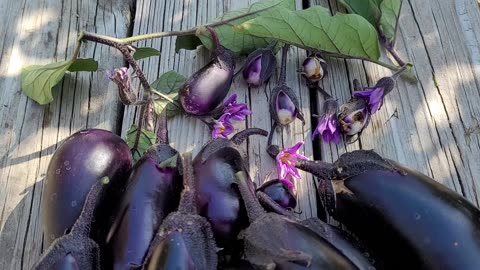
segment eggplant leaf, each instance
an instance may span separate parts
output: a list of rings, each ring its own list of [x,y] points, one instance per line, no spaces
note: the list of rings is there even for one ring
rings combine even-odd
[[[363,17],[369,21],[372,25],[376,26],[380,19],[381,14],[379,6],[379,3],[376,2],[376,0],[338,0],[338,2],[342,4],[348,11],[350,13],[357,14]]]
[[[21,82],[22,88],[26,95],[40,104],[43,105],[47,104],[53,101],[52,88],[61,80],[72,63],[70,59],[69,61],[64,61],[42,65],[35,65],[24,67],[21,72]]]
[[[161,53],[157,50],[153,48],[147,47],[143,47],[141,48],[136,48],[134,53],[133,56],[134,59],[137,60],[154,56],[159,56],[160,54]]]
[[[246,55],[258,48],[265,47],[270,43],[271,39],[262,37],[250,36],[240,32],[234,31],[232,28],[233,25],[237,25],[254,18],[260,16],[269,10],[281,7],[291,10],[295,10],[296,7],[295,0],[267,0],[255,3],[246,8],[228,12],[208,23],[209,24],[230,19],[234,17],[245,15],[245,17],[240,18],[223,25],[215,27],[221,44],[225,47],[240,55]],[[197,31],[197,35],[200,39],[203,45],[210,49],[212,48],[212,40],[209,32],[205,29],[204,31]],[[190,43],[185,42],[186,37],[182,37],[176,44],[176,50],[192,48],[194,39],[190,39]]]
[[[393,45],[395,38],[397,25],[402,3],[402,0],[383,0],[380,5],[381,15],[380,21],[379,23],[379,27],[381,31],[387,40],[387,42]]]
[[[155,143],[156,139],[156,134],[152,131],[142,129],[140,135],[136,151],[132,153],[134,161],[135,162],[136,162],[140,159],[147,149]],[[138,129],[136,125],[132,125],[128,131],[127,130],[126,140],[127,144],[132,151],[134,145],[137,134],[137,129]]]
[[[98,67],[98,62],[92,58],[78,58],[73,61],[73,63],[69,66],[68,71],[72,72],[83,71],[88,71],[92,72],[97,71]]]
[[[187,35],[185,36],[177,36],[175,44],[175,52],[178,53],[181,49],[192,50],[196,49],[199,45],[203,45],[201,41],[197,36],[193,35]]]
[[[180,74],[174,71],[170,71],[163,74],[155,81],[151,85],[154,93],[157,92],[161,93],[165,95],[176,102],[178,99],[178,94],[180,87],[186,82],[186,78]],[[167,115],[170,117],[180,112],[179,107],[166,100],[162,98],[156,98],[153,103],[155,112],[158,116],[165,110],[167,110]]]
[[[280,7],[263,12],[261,16],[243,23],[235,28],[237,30],[246,34],[266,38],[274,38],[282,42],[306,49],[311,50],[318,50],[330,55],[349,58],[357,58],[375,60],[379,60],[380,52],[378,42],[378,36],[376,30],[367,20],[360,16],[355,14],[344,14],[338,13],[332,17],[328,9],[319,6],[315,6],[308,9],[297,11],[293,11]]]

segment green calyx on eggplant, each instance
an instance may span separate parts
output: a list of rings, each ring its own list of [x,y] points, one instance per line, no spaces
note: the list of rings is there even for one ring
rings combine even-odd
[[[180,103],[184,111],[188,114],[196,116],[204,116],[209,114],[220,105],[222,101],[226,96],[231,86],[233,79],[235,67],[235,56],[233,52],[225,48],[220,43],[216,31],[210,27],[205,27],[211,34],[213,43],[212,60],[205,66],[192,75],[179,90]]]
[[[44,253],[40,259],[34,267],[35,270],[48,270],[73,269],[96,270],[100,269],[100,249],[97,243],[89,237],[95,217],[99,209],[99,205],[106,200],[106,190],[109,183],[109,177],[104,177],[94,183],[91,189],[88,193],[80,215],[76,221],[68,234],[56,239]]]
[[[265,130],[250,128],[235,134],[230,140],[221,138],[213,139],[206,144],[195,158],[193,162],[195,177],[196,199],[196,205],[200,214],[208,219],[212,227],[218,246],[224,246],[237,238],[238,233],[248,225],[247,215],[245,210],[238,190],[235,184],[235,173],[239,171],[247,172],[247,154],[239,146],[248,136],[256,134],[258,135],[267,136],[268,134]],[[253,194],[254,191],[253,181],[249,183]]]
[[[114,218],[106,239],[106,257],[111,258],[106,268],[123,269],[136,266],[141,266],[147,253],[149,246],[162,222],[167,215],[176,210],[180,199],[180,195],[183,185],[181,170],[182,165],[178,152],[167,144],[156,144],[151,147],[134,166],[130,174],[125,191],[116,209]]]
[[[108,219],[105,213],[109,213],[119,198],[124,187],[125,181],[132,166],[132,156],[128,145],[118,136],[107,130],[95,129],[86,129],[69,136],[55,152],[48,166],[45,186],[42,195],[42,221],[46,246],[50,245],[54,240],[69,231],[79,216],[88,193],[95,182],[102,177],[107,176],[110,180],[107,195],[109,199],[102,204],[98,215],[95,219],[94,229],[92,229],[92,239],[97,240],[106,233],[103,229],[108,227]]]
[[[267,213],[262,207],[257,199],[251,192],[248,182],[249,181],[244,172],[241,171],[236,174],[236,181],[246,207],[250,224],[240,235],[244,242],[244,259],[256,268],[265,269],[357,269],[348,258],[343,255],[332,245],[320,237],[313,231],[295,220],[272,212]]]
[[[163,222],[150,246],[147,257],[144,263],[143,269],[178,269],[177,266],[182,266],[182,269],[217,269],[217,248],[211,227],[207,219],[197,214],[197,208],[195,204],[195,192],[194,177],[191,153],[185,153],[183,156],[183,164],[184,188],[182,192],[179,206],[177,211],[169,214]],[[168,243],[168,241],[175,241],[175,244]],[[192,262],[195,268],[191,268]]]

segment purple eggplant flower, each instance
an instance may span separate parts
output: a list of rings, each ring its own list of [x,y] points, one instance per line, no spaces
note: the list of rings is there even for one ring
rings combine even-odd
[[[260,48],[251,53],[247,58],[243,70],[243,77],[249,86],[253,87],[257,87],[268,81],[276,67],[276,60],[275,56],[270,48]]]
[[[332,141],[337,144],[340,142],[340,129],[337,114],[338,104],[336,100],[329,99],[324,102],[323,110],[323,114],[312,136],[314,139],[317,135],[321,135],[324,141],[328,143]]]
[[[232,133],[234,130],[233,126],[230,121],[230,114],[226,113],[221,116],[218,120],[216,120],[213,126],[212,135],[213,138],[228,138],[228,135]]]
[[[112,81],[118,86],[119,94],[121,100],[124,104],[128,105],[132,104],[137,100],[137,96],[133,90],[130,76],[126,67],[118,68],[111,71],[107,70],[106,73],[108,78]]]
[[[306,78],[311,82],[317,82],[321,80],[326,74],[327,72],[326,73],[327,66],[326,61],[317,54],[311,54],[306,58],[302,64],[302,70],[299,72]]]
[[[300,179],[301,177],[298,170],[295,166],[297,159],[307,160],[308,158],[298,153],[297,152],[300,147],[305,143],[300,142],[295,145],[289,148],[280,151],[276,158],[277,166],[279,173],[279,179],[285,182],[289,182],[288,178],[295,179]]]
[[[359,97],[363,98],[367,100],[368,107],[370,114],[373,114],[377,112],[383,103],[384,89],[383,87],[374,87],[372,88],[366,88],[365,90],[359,91],[355,91],[353,92],[353,96]]]
[[[236,99],[238,95],[234,94],[228,98],[224,103],[224,107],[223,112],[225,114],[230,114],[230,119],[237,121],[244,121],[246,117],[246,115],[250,115],[252,113],[248,108],[246,104],[242,103],[237,103]]]

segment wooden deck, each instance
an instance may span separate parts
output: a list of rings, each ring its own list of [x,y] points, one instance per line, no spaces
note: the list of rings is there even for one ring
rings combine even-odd
[[[149,32],[185,29],[204,23],[226,11],[244,7],[255,1],[185,0],[165,1],[143,0],[110,1],[102,0],[20,1],[0,0],[0,112],[0,269],[30,269],[42,252],[42,230],[40,208],[44,176],[51,156],[66,137],[82,128],[93,127],[108,129],[123,135],[138,115],[136,108],[124,108],[118,101],[116,87],[105,78],[105,70],[126,65],[119,54],[104,45],[89,43],[82,47],[81,56],[98,59],[101,71],[94,73],[79,73],[68,75],[54,90],[54,102],[42,107],[21,93],[19,75],[22,66],[63,60],[70,56],[75,45],[77,31],[83,30],[121,37]],[[305,51],[293,48],[289,52],[287,81],[300,97],[302,109],[307,119],[305,127],[298,120],[280,134],[278,130],[274,140],[280,145],[289,146],[299,141],[305,141],[303,152],[307,157],[333,161],[342,153],[356,149],[374,149],[381,154],[427,174],[465,196],[478,206],[480,201],[480,137],[480,14],[477,0],[404,0],[397,42],[397,49],[402,58],[415,65],[414,72],[419,81],[416,85],[399,80],[396,88],[386,99],[383,107],[358,142],[350,145],[325,144],[311,140],[312,127],[311,116],[323,101],[308,90],[296,71],[306,55]],[[162,73],[173,69],[186,77],[205,64],[209,56],[205,50],[175,52],[175,37],[142,42],[137,45],[154,47],[161,51],[161,57],[153,57],[140,62],[151,82]],[[365,86],[392,72],[374,64],[354,60],[329,59],[329,75],[323,82],[323,87],[343,103],[351,95],[353,78],[358,78]],[[168,124],[172,145],[181,151],[193,149],[195,154],[211,136],[203,122],[185,117],[177,117]],[[254,113],[238,128],[253,127],[269,129],[271,125],[266,95],[262,89],[249,90],[241,80],[237,80],[230,91],[238,93],[240,99],[249,105]],[[249,155],[250,172],[259,184],[274,167],[274,161],[265,154],[266,138],[252,136],[245,145]],[[312,176],[303,174],[303,180],[297,183],[299,202],[298,209],[303,217],[316,215],[316,198]],[[319,4],[336,10],[335,1],[315,0],[311,4]]]

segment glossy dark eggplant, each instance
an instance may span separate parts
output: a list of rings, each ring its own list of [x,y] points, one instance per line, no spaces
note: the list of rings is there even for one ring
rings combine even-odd
[[[97,243],[90,238],[90,232],[100,204],[107,199],[105,190],[109,182],[108,176],[96,181],[89,192],[80,214],[69,233],[56,239],[44,253],[33,269],[38,270],[96,270],[100,269],[100,249]]]
[[[184,185],[178,210],[168,215],[162,224],[149,249],[147,257],[142,269],[154,270],[194,269],[213,270],[217,269],[217,248],[211,227],[207,219],[199,215],[195,203],[195,192],[194,177],[191,153],[185,153],[183,156],[184,174]]]
[[[195,158],[193,162],[195,175],[195,186],[197,190],[196,203],[200,214],[208,219],[212,226],[218,245],[222,246],[230,241],[235,240],[239,231],[247,226],[248,222],[247,216],[242,204],[240,195],[237,188],[234,184],[235,178],[235,173],[239,171],[247,171],[246,166],[247,154],[238,146],[250,135],[257,134],[265,136],[269,133],[260,129],[246,129],[233,136],[231,140],[218,138],[212,140],[206,144]],[[252,192],[254,191],[253,183],[249,181]]]
[[[96,129],[86,129],[71,135],[55,152],[50,162],[47,170],[46,181],[42,195],[42,217],[46,246],[50,245],[52,241],[68,232],[79,216],[89,190],[97,180],[104,176],[110,177],[109,194],[110,199],[102,206],[106,212],[96,219],[95,227],[99,228],[106,227],[107,221],[106,209],[111,209],[118,199],[132,165],[132,156],[128,146],[120,137],[106,130]],[[99,230],[91,230],[96,233]]]
[[[272,200],[280,206],[285,209],[293,209],[296,207],[297,203],[295,196],[288,186],[278,179],[274,179],[266,182],[256,189],[257,194],[261,191],[271,198]],[[259,199],[263,207],[270,207],[263,204],[260,198]]]
[[[245,173],[241,171],[236,174],[236,182],[238,186],[247,210],[250,223],[249,227],[244,230],[241,236],[244,242],[244,259],[248,261],[253,266],[260,269],[327,269],[357,269],[354,264],[334,247],[310,229],[293,219],[271,212],[267,213],[262,207],[256,197],[251,193],[247,178]]]
[[[205,66],[192,75],[179,90],[179,97],[180,103],[184,111],[190,115],[201,116],[208,114],[221,104],[222,100],[226,97],[231,86],[233,79],[235,67],[235,57],[233,52],[220,45],[217,34],[213,28],[207,27],[211,34],[213,43],[212,60]]]
[[[166,144],[158,144],[151,147],[135,165],[131,172],[126,190],[116,208],[113,224],[106,238],[107,255],[112,261],[108,268],[117,269],[128,269],[135,266],[141,266],[157,230],[166,216],[177,208],[183,184],[181,173],[181,164],[178,152]]]

